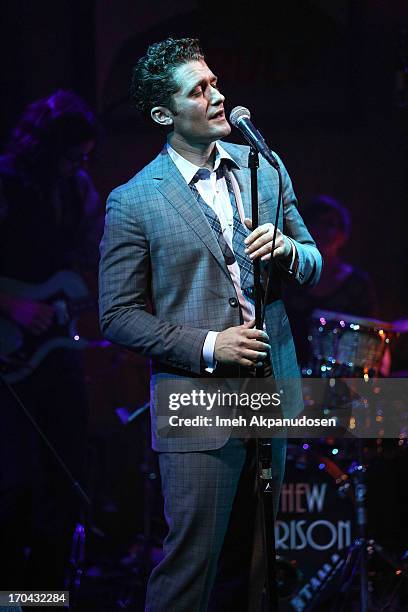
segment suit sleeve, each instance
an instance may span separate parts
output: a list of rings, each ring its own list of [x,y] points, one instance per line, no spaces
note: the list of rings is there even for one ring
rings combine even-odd
[[[321,255],[298,210],[297,201],[289,175],[282,161],[275,153],[280,165],[282,176],[283,221],[283,233],[292,239],[297,252],[298,259],[296,272],[294,276],[297,283],[313,286],[319,281],[323,264]]]
[[[135,219],[134,210],[128,205],[122,192],[119,188],[108,197],[104,232],[100,247],[99,292],[100,323],[102,331],[107,339],[165,364],[198,374],[202,371],[202,349],[208,330],[199,329],[168,323],[147,311],[150,294],[150,262],[148,241],[140,226]]]

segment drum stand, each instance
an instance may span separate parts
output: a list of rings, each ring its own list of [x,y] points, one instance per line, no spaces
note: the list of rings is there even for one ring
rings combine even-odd
[[[362,440],[358,439],[358,446],[359,461],[352,464],[349,470],[354,487],[355,499],[355,508],[357,531],[357,537],[348,549],[346,559],[341,572],[338,587],[340,598],[330,608],[330,612],[350,612],[350,594],[355,575],[359,573],[360,598],[358,612],[367,612],[374,609],[383,611],[392,610],[392,602],[401,586],[403,581],[408,578],[408,571],[400,567],[388,553],[373,539],[367,539],[367,517],[365,503],[366,499],[365,468],[362,462]],[[390,566],[401,579],[389,596],[388,602],[380,607],[373,608],[372,591],[368,575],[368,560],[376,554]]]
[[[345,596],[343,601],[337,602],[331,607],[331,612],[341,612],[351,610],[348,606],[351,589],[357,571],[359,571],[360,591],[360,612],[367,612],[369,603],[368,585],[367,548],[367,539],[366,535],[367,519],[365,504],[366,494],[365,475],[365,468],[362,462],[362,441],[360,437],[358,441],[358,450],[359,460],[357,463],[353,463],[349,471],[351,474],[354,486],[356,515],[357,537],[354,542],[349,548],[346,559],[341,574],[339,587],[340,599]]]
[[[368,560],[375,554],[380,557],[389,565],[405,580],[408,576],[406,570],[401,569],[391,556],[386,553],[381,546],[372,539],[367,540],[367,523],[366,500],[367,489],[366,482],[366,468],[364,464],[363,449],[363,438],[357,437],[357,461],[353,461],[348,471],[350,475],[354,490],[355,503],[356,537],[354,541],[348,549],[346,558],[342,568],[338,585],[338,591],[340,596],[330,608],[331,612],[348,612],[353,608],[350,599],[352,585],[357,574],[359,575],[359,605],[358,612],[367,612],[371,610],[388,610],[392,600],[395,596],[400,584],[391,595],[389,603],[379,608],[373,606],[371,585],[368,576]],[[356,371],[353,376],[357,376]]]

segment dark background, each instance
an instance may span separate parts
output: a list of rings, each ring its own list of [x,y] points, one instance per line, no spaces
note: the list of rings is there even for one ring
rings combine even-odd
[[[408,27],[407,4],[402,0],[330,0],[289,0],[264,3],[223,3],[210,0],[148,1],[71,0],[3,1],[1,7],[2,84],[0,134],[2,141],[26,104],[59,88],[72,88],[97,109],[105,129],[104,145],[91,170],[96,184],[103,198],[119,183],[128,179],[160,149],[164,137],[158,128],[142,124],[129,107],[127,95],[131,67],[149,44],[170,35],[199,35],[210,65],[219,76],[228,111],[238,103],[247,106],[272,147],[282,156],[291,175],[301,205],[315,193],[327,193],[341,200],[352,212],[353,230],[346,258],[372,275],[379,295],[380,316],[388,320],[406,315],[405,291],[407,255],[405,229],[407,122],[408,112],[407,73],[403,92],[401,67],[408,65],[408,42],[402,31]],[[241,142],[239,133],[232,137]]]
[[[128,92],[131,67],[149,44],[169,36],[199,36],[209,65],[219,77],[228,112],[237,104],[249,107],[256,124],[283,159],[292,178],[301,207],[314,194],[327,193],[344,203],[351,210],[353,227],[344,258],[371,274],[378,292],[379,316],[387,321],[407,316],[407,246],[406,231],[408,103],[408,12],[405,0],[296,0],[224,3],[211,0],[140,0],[1,0],[0,40],[1,56],[0,141],[4,145],[9,131],[27,104],[60,88],[75,90],[97,111],[104,130],[102,145],[88,168],[103,201],[112,188],[127,180],[159,151],[165,137],[156,126],[144,124],[129,107]],[[91,401],[91,493],[96,501],[98,526],[124,549],[142,525],[144,486],[139,466],[143,466],[146,414],[125,429],[113,411],[120,406],[137,407],[148,398],[148,374],[145,360],[113,347],[104,350],[94,349],[87,352],[88,379]],[[396,503],[389,492],[386,502],[391,513]],[[397,540],[390,520],[388,536]],[[239,133],[233,133],[232,140],[242,142]]]

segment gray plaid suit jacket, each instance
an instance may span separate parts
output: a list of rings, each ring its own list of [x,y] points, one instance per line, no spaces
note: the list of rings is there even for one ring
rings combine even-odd
[[[151,358],[154,370],[153,383],[171,371],[173,376],[190,377],[203,375],[202,347],[209,330],[219,331],[241,324],[240,310],[237,305],[235,289],[218,242],[190,189],[164,148],[158,156],[127,183],[115,189],[108,198],[104,233],[101,245],[100,278],[100,322],[103,333],[110,340]],[[299,374],[289,322],[281,298],[281,282],[285,280],[285,272],[282,268],[275,278],[273,300],[266,308],[265,321],[272,348],[271,360],[275,377],[280,381],[291,380],[283,405],[285,415],[293,416],[302,410]],[[283,179],[283,204],[279,220],[279,228],[294,240],[298,252],[299,264],[294,282],[312,284],[318,282],[322,264],[321,256],[298,211],[296,199],[288,173],[280,160]],[[228,430],[209,435],[203,433],[196,438],[162,438],[156,435],[156,415],[152,401],[152,423],[153,447],[160,451],[210,450],[221,447],[229,438]],[[261,157],[259,176],[259,223],[274,222],[278,195],[277,172]],[[250,176],[248,165],[249,147],[222,142],[223,146],[240,167],[232,170],[239,184],[246,216],[251,217]]]

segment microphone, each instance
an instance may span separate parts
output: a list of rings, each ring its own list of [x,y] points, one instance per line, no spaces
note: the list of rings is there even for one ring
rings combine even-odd
[[[279,165],[277,160],[267,145],[262,135],[255,127],[250,120],[251,115],[249,110],[242,106],[237,106],[230,112],[230,121],[232,125],[240,130],[245,138],[253,148],[255,148],[275,169],[280,170]]]

